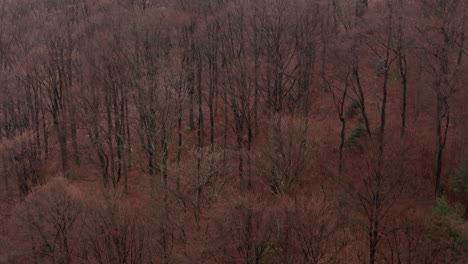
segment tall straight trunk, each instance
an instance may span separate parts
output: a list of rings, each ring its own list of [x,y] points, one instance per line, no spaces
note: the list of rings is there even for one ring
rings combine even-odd
[[[441,179],[443,166],[443,156],[447,138],[450,121],[450,116],[448,110],[444,104],[446,103],[441,95],[437,95],[437,107],[436,130],[436,144],[435,155],[436,153],[435,162],[435,167],[434,171],[435,177],[435,195],[436,199],[443,195],[443,188],[441,183]],[[447,112],[444,114],[444,107]],[[444,118],[445,120],[445,127],[444,124]]]
[[[261,35],[258,28],[256,19],[254,19],[254,70],[253,74],[254,78],[254,103],[253,108],[254,126],[254,130],[256,135],[260,134],[259,133],[258,110],[259,101],[260,97],[260,87],[259,83],[260,65],[260,58],[259,60],[261,48],[259,44],[262,40]]]
[[[107,133],[106,138],[107,142],[108,152],[110,154],[110,158],[109,162],[111,166],[110,167],[110,177],[112,181],[114,189],[116,187],[115,162],[114,147],[112,134],[113,130],[113,127],[112,120],[113,122],[112,113],[111,99],[109,94],[107,94],[106,97],[106,107],[107,129]]]
[[[70,120],[71,138],[72,142],[73,158],[75,165],[79,166],[81,162],[80,161],[80,155],[77,140],[78,142],[77,135],[77,131],[76,116],[75,118],[76,112],[74,106],[72,106],[72,108],[70,116]]]
[[[149,138],[150,142],[148,142],[149,146],[146,146],[146,151],[148,166],[148,173],[150,176],[154,175],[155,171],[154,158],[154,148],[155,144]]]
[[[259,124],[258,111],[260,95],[260,87],[258,78],[259,70],[259,66],[260,64],[257,52],[256,52],[255,56],[254,75],[254,104],[253,108],[254,126],[254,130],[256,135],[258,135],[260,131],[259,130]]]
[[[250,190],[252,189],[252,174],[251,155],[251,148],[253,137],[253,131],[251,121],[249,120],[247,124],[247,140],[246,144],[247,154],[247,189]]]
[[[402,103],[401,116],[401,129],[400,133],[401,137],[404,137],[406,128],[406,121],[407,99],[407,65],[406,58],[404,54],[400,54],[398,57],[400,71],[401,83],[402,100],[401,105]],[[402,52],[400,49],[400,53]]]
[[[365,98],[361,82],[360,77],[359,70],[359,66],[356,66],[353,73],[357,84],[358,90],[358,94],[360,106],[361,113],[365,123],[366,130],[369,136],[372,136],[372,133],[370,127],[369,121],[366,110],[365,102]]]
[[[388,27],[384,68],[385,69],[382,90],[382,103],[380,115],[380,130],[378,136],[378,148],[377,167],[375,173],[374,185],[371,198],[371,206],[369,218],[369,258],[370,264],[377,263],[376,255],[381,236],[381,213],[383,200],[384,198],[382,193],[384,148],[385,131],[387,119],[386,120],[387,108],[387,92],[390,67],[390,53],[393,29],[393,7],[389,5],[390,13]]]
[[[39,159],[40,161],[42,158],[42,147],[40,133],[40,128],[39,111],[38,108],[35,112],[36,118],[35,116],[34,125],[34,129],[36,149],[36,155]]]
[[[198,102],[198,125],[197,130],[198,144],[199,152],[204,146],[204,122],[202,105],[203,99],[202,101],[203,96],[202,91],[202,62],[201,55],[200,53],[198,57],[197,70],[197,88],[198,98],[197,96]],[[201,157],[201,155],[198,155],[198,169],[200,169]]]
[[[213,103],[210,103],[209,106],[209,112],[210,130],[210,147],[212,152],[214,152],[214,125],[215,127],[214,112]]]
[[[64,100],[65,82],[65,75],[62,67],[56,65],[50,68],[50,75],[51,81],[56,81],[49,87],[49,95],[51,107],[51,113],[53,121],[53,125],[58,138],[59,145],[61,157],[62,172],[65,178],[69,178],[68,152],[67,141],[67,127],[66,120],[67,122],[66,114],[67,112],[63,104]]]
[[[238,134],[241,132],[237,132],[237,141],[238,159],[238,172],[240,183],[240,188],[242,191],[243,187],[243,183],[244,179],[243,174],[243,162],[242,139],[242,135]]]
[[[195,63],[196,57],[195,59],[196,50],[195,45],[193,42],[194,40],[192,39],[191,47],[190,49],[190,53],[188,61],[189,76],[188,77],[188,84],[189,106],[189,115],[188,119],[189,123],[189,130],[194,130],[195,128],[194,113],[194,105],[195,83]]]
[[[387,101],[387,89],[389,76],[390,58],[390,47],[391,43],[392,33],[391,34],[392,28],[390,24],[388,31],[389,30],[387,45],[386,52],[384,67],[385,68],[383,84],[382,95],[382,106],[381,110],[380,131],[380,141],[384,140],[383,139],[385,130],[386,123]],[[381,141],[380,144],[382,146],[383,144]]]
[[[72,59],[73,54],[72,33],[71,28],[69,23],[67,23],[67,41],[65,59],[64,66],[65,70],[64,74],[65,76],[66,89],[70,90],[73,85],[73,57]],[[73,160],[74,164],[79,166],[81,162],[80,161],[80,155],[77,140],[78,142],[77,135],[76,113],[74,104],[68,100],[70,105],[70,112],[68,113],[70,118],[70,125],[73,156]]]
[[[178,193],[180,190],[180,176],[181,172],[180,171],[180,165],[182,150],[183,139],[182,130],[182,119],[183,111],[182,92],[182,88],[183,90],[182,83],[182,77],[178,89],[177,101],[178,105],[178,112],[177,129],[178,137],[177,158],[177,173],[176,186]]]
[[[407,63],[406,56],[403,45],[403,33],[402,16],[400,13],[399,18],[398,31],[398,35],[399,41],[397,51],[399,72],[401,80],[401,94],[402,98],[401,105],[401,125],[400,136],[404,138],[406,127],[406,120],[407,98]],[[403,3],[402,0],[399,0],[400,12],[403,7]]]
[[[126,144],[127,152],[127,156],[126,154],[127,160],[127,169],[131,169],[132,167],[132,150],[131,133],[129,121],[129,111],[127,94],[124,99],[125,101],[125,132],[127,140]]]
[[[345,104],[347,96],[349,85],[349,72],[347,73],[345,85],[342,96],[337,100],[334,90],[330,86],[325,74],[322,75],[322,77],[326,87],[328,87],[324,89],[331,91],[338,113],[338,117],[340,121],[341,125],[340,137],[339,152],[339,161],[338,174],[338,178],[341,179],[343,167],[343,154],[345,142],[346,123],[346,119],[344,118],[344,114]]]
[[[166,128],[163,124],[162,131],[161,148],[162,152],[161,163],[161,168],[160,170],[162,174],[163,180],[163,184],[164,188],[167,188],[168,184],[168,178],[167,180],[168,174],[168,169],[167,171],[169,153],[168,144],[168,137],[166,129]]]
[[[215,114],[214,103],[218,81],[218,71],[216,59],[217,60],[215,53],[214,55],[210,55],[209,63],[210,75],[209,91],[208,102],[209,113],[210,131],[210,141],[211,151],[214,152],[214,144],[215,122]]]
[[[242,191],[244,182],[243,159],[243,135],[242,137],[243,131],[243,120],[235,103],[233,103],[233,111],[234,117],[236,138],[238,155],[238,172],[240,183],[240,188]]]
[[[440,184],[441,180],[442,162],[443,153],[442,142],[442,119],[441,115],[442,109],[442,104],[441,99],[437,98],[437,107],[436,130],[436,150],[435,152],[436,156],[434,173],[435,175],[435,195],[436,199],[438,198],[441,193],[441,189]]]
[[[114,127],[113,134],[115,139],[117,159],[116,158],[117,166],[117,172],[116,185],[120,182],[122,174],[122,161],[123,143],[122,132],[121,134],[122,122],[121,113],[119,110],[119,101],[118,103],[119,94],[118,96],[119,91],[115,90],[114,89],[112,96],[114,115]]]
[[[209,112],[210,132],[210,143],[211,151],[214,152],[214,128],[215,124],[214,115],[214,96],[215,82],[213,74],[214,74],[214,69],[211,70],[212,74],[210,84],[209,93],[208,104]],[[210,66],[213,67],[215,66]]]
[[[447,50],[450,45],[449,39],[444,37],[444,45],[439,52],[440,56],[439,63],[440,76],[436,76],[435,84],[436,98],[436,135],[435,158],[435,166],[434,170],[435,178],[435,197],[436,199],[443,195],[443,187],[441,181],[443,165],[443,156],[449,128],[450,119],[450,115],[448,103],[448,95],[446,93],[450,90],[447,76],[449,73],[449,51]],[[444,25],[440,32],[446,32]],[[445,126],[443,129],[443,124],[445,118]]]
[[[44,110],[43,108],[41,111],[42,129],[44,144],[43,143],[44,149],[44,160],[46,160],[47,161],[49,157],[49,151],[48,134],[48,130],[47,128]]]
[[[341,127],[340,136],[339,155],[339,172],[338,174],[340,179],[341,179],[343,168],[343,152],[345,141],[346,124],[346,120],[341,116],[340,117]]]
[[[53,121],[54,127],[56,132],[58,136],[61,158],[62,172],[65,178],[69,178],[68,156],[67,141],[66,129],[62,128],[58,120],[58,117],[55,117]]]
[[[126,126],[127,128],[126,121],[126,112],[125,110],[127,102],[126,99],[127,96],[125,87],[121,87],[120,96],[121,94],[119,110],[120,112],[120,125],[119,129],[120,145],[118,148],[120,152],[120,160],[119,162],[121,169],[124,183],[123,192],[125,196],[128,192],[128,176],[127,151],[129,139],[127,137]]]
[[[37,78],[34,78],[31,82],[32,97],[31,100],[32,101],[30,106],[31,112],[31,117],[33,124],[33,128],[35,137],[36,151],[36,155],[41,161],[42,157],[42,146],[41,137],[40,110],[41,112],[40,105],[41,107],[39,96],[39,84]]]
[[[345,87],[341,101],[339,107],[339,119],[341,123],[340,139],[339,154],[339,171],[338,176],[339,174],[339,179],[341,179],[343,168],[343,153],[345,142],[346,124],[346,120],[344,117],[345,102],[347,97],[348,87],[348,76],[347,79]]]
[[[193,73],[188,74],[191,76],[188,81],[189,85],[188,85],[189,105],[189,115],[188,120],[189,126],[189,130],[193,130],[195,129],[194,112],[194,80]]]
[[[122,126],[120,113],[117,107],[117,98],[113,98],[114,104],[114,129],[113,133],[115,141],[116,147],[116,166],[117,166],[116,170],[117,174],[115,183],[117,184],[120,182],[122,175],[122,166],[123,144],[123,140],[122,136],[121,129]],[[116,96],[118,95],[113,95]]]
[[[209,77],[208,75],[209,80],[208,95],[209,120],[210,124],[210,145],[212,153],[214,152],[215,122],[216,111],[216,107],[215,102],[217,94],[218,86],[219,70],[218,66],[219,46],[219,41],[218,37],[219,31],[219,24],[217,21],[216,24],[209,27],[208,37],[210,45],[208,45],[207,57]]]
[[[374,208],[371,209],[373,210],[369,213],[371,214],[369,220],[370,228],[368,232],[369,240],[369,263],[371,264],[375,264],[376,262],[377,244],[378,246],[379,235],[378,230],[379,232],[379,225],[378,216],[377,212],[374,211]],[[377,199],[377,194],[376,197]]]
[[[223,164],[225,167],[227,160],[227,141],[228,135],[229,121],[228,108],[228,104],[226,103],[224,103],[224,120],[223,139]],[[224,98],[227,98],[227,94],[225,88],[224,91]]]

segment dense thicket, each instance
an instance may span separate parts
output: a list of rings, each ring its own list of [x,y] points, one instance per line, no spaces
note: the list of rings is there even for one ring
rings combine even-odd
[[[0,263],[402,263],[468,263],[467,121],[468,77],[466,40],[468,5],[464,0],[164,0],[0,0],[0,195]]]

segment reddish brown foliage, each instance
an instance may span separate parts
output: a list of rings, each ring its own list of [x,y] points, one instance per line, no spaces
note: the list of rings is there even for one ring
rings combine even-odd
[[[0,263],[382,263],[466,263],[467,223],[457,207],[467,208],[466,193],[455,195],[450,179],[459,172],[460,161],[467,152],[467,59],[466,43],[467,3],[461,0],[385,0],[379,1],[345,0],[323,1],[289,0],[167,0],[70,1],[0,0],[0,210]]]

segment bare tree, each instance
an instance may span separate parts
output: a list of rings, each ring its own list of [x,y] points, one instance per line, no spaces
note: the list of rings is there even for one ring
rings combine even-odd
[[[31,255],[28,256],[32,263],[72,263],[72,258],[77,248],[76,246],[79,238],[79,216],[82,211],[82,203],[80,199],[80,194],[73,190],[63,178],[57,178],[48,184],[34,191],[31,195],[26,198],[24,202],[17,207],[15,213],[19,220],[18,224],[23,225],[25,232],[29,233],[29,244],[31,247]]]
[[[420,25],[417,26],[417,30],[421,33],[420,38],[425,45],[421,45],[421,52],[418,56],[422,63],[425,71],[429,74],[431,82],[430,85],[434,92],[436,106],[435,115],[435,161],[434,168],[435,188],[435,197],[438,198],[443,194],[443,181],[442,177],[443,169],[443,160],[450,122],[450,100],[457,89],[462,72],[459,64],[455,63],[457,61],[452,59],[456,45],[459,36],[464,30],[462,21],[467,9],[467,5],[462,1],[453,0],[449,1],[421,1],[420,5],[423,17]]]

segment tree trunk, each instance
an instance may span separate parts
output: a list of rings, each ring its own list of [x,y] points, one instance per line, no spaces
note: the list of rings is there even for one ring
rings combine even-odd
[[[203,99],[202,101],[203,96],[202,91],[202,64],[201,55],[199,52],[197,67],[197,89],[198,97],[197,95],[198,103],[198,124],[197,128],[198,146],[199,153],[201,153],[202,149],[204,146],[204,121],[202,105]],[[201,162],[201,155],[197,155],[197,169],[200,170]]]
[[[177,167],[178,171],[177,172],[176,186],[178,193],[180,190],[180,165],[182,150],[183,139],[182,130],[182,118],[183,112],[182,91],[182,83],[180,83],[178,89],[178,112],[177,129],[178,137],[177,158]]]
[[[358,94],[360,106],[361,113],[365,123],[366,130],[369,136],[372,136],[372,133],[370,127],[369,120],[367,116],[366,108],[365,103],[365,98],[363,90],[360,79],[359,70],[359,66],[356,66],[353,73],[357,84],[358,90]]]
[[[400,14],[399,21],[398,30],[399,40],[397,53],[398,59],[398,64],[401,81],[401,90],[402,94],[401,109],[401,125],[400,136],[404,138],[406,127],[406,120],[407,98],[407,64],[406,55],[403,49],[403,37],[402,18]]]
[[[449,127],[450,117],[448,110],[445,105],[446,103],[441,95],[437,95],[437,107],[436,130],[436,148],[435,167],[434,171],[435,177],[435,195],[436,199],[442,196],[444,191],[441,182],[442,171],[443,165],[443,156]],[[444,118],[445,120],[445,128],[442,128]],[[444,111],[448,111],[445,114]]]
[[[47,161],[48,159],[49,154],[48,137],[48,131],[46,123],[45,114],[43,108],[41,111],[42,127],[44,144],[44,160]]]
[[[70,116],[70,121],[71,135],[73,154],[73,160],[75,164],[75,165],[79,166],[81,162],[80,161],[80,155],[77,141],[78,141],[77,137],[77,133],[76,116],[75,118],[76,112],[74,106],[72,106],[72,110]]]

